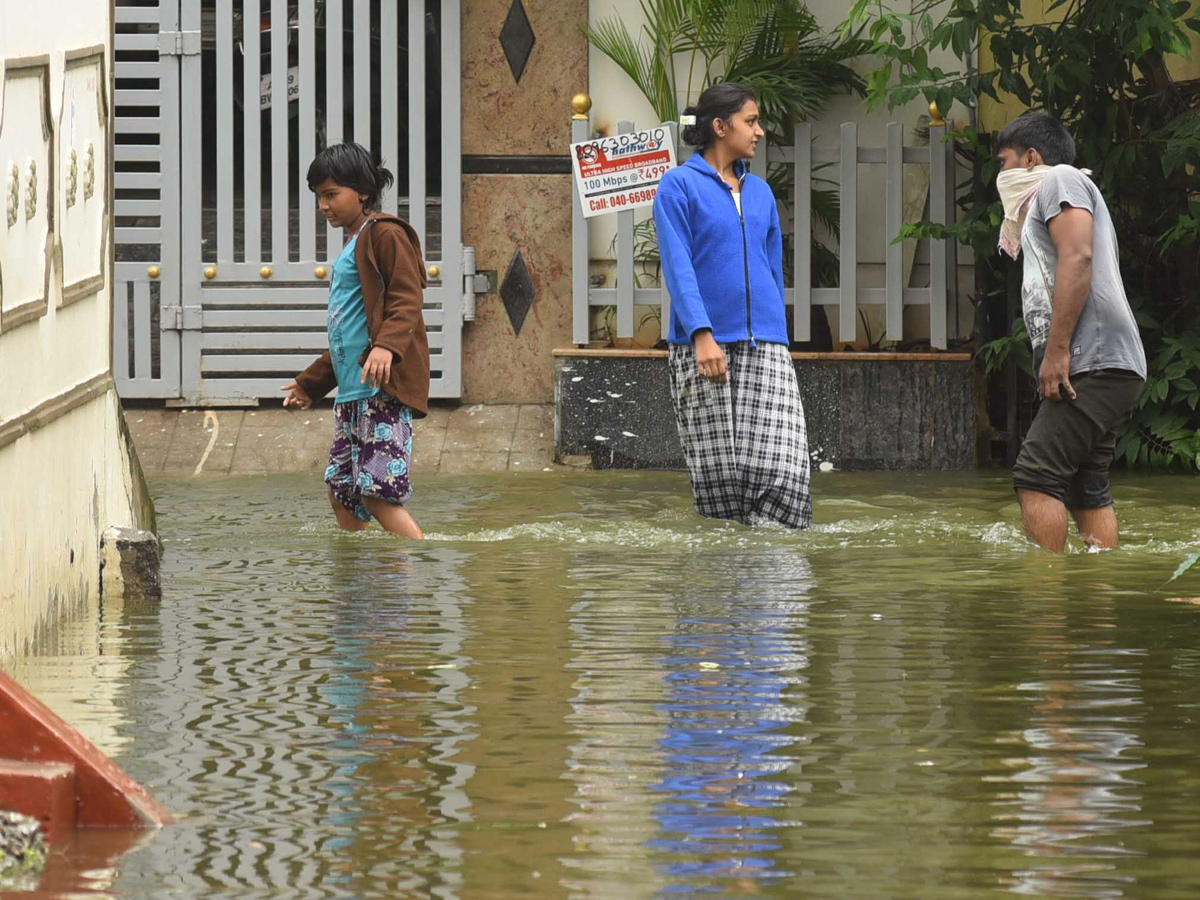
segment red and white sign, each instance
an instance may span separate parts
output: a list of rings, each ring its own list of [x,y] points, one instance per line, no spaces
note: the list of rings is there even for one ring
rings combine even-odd
[[[571,150],[575,177],[584,216],[588,218],[606,213],[628,210],[652,204],[661,178],[676,165],[674,148],[669,128],[657,127],[641,131],[590,140],[572,145]]]

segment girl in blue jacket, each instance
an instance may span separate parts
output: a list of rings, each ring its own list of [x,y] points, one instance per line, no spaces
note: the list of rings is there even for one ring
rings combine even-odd
[[[753,158],[764,135],[753,91],[729,82],[712,85],[684,113],[682,139],[697,149],[694,155],[663,178],[653,205],[664,275],[671,298],[669,345],[671,384],[677,423],[689,471],[696,508],[702,515],[754,524],[776,523],[799,529],[811,526],[810,466],[805,421],[794,366],[788,350],[782,266],[782,238],[776,202],[769,184],[748,172],[747,160]]]

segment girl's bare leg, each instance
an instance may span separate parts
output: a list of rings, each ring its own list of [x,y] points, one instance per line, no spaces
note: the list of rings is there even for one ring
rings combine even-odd
[[[361,531],[369,529],[370,523],[359,520],[353,513],[338,501],[330,489],[329,496],[331,505],[340,528],[347,531]]]
[[[384,529],[393,534],[416,540],[423,540],[424,536],[422,530],[405,508],[399,504],[373,497],[364,497],[363,500],[368,510]]]

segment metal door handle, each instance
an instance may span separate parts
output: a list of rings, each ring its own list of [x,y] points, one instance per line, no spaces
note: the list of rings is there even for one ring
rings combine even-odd
[[[161,269],[158,265],[155,265],[148,267],[147,272],[148,276],[152,279],[156,279],[160,277],[161,273]]]
[[[441,272],[440,267],[436,265],[430,265],[427,270],[428,276],[432,279],[439,279]]]

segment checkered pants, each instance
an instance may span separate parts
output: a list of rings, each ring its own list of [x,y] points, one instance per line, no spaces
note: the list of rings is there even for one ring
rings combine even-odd
[[[678,429],[690,475],[695,507],[704,516],[734,520],[752,525],[775,523],[798,529],[811,526],[810,464],[805,421],[793,363],[785,344],[759,342],[753,349],[747,340],[720,345],[727,359],[728,381],[720,385],[699,374],[694,345],[670,345],[670,376]]]

